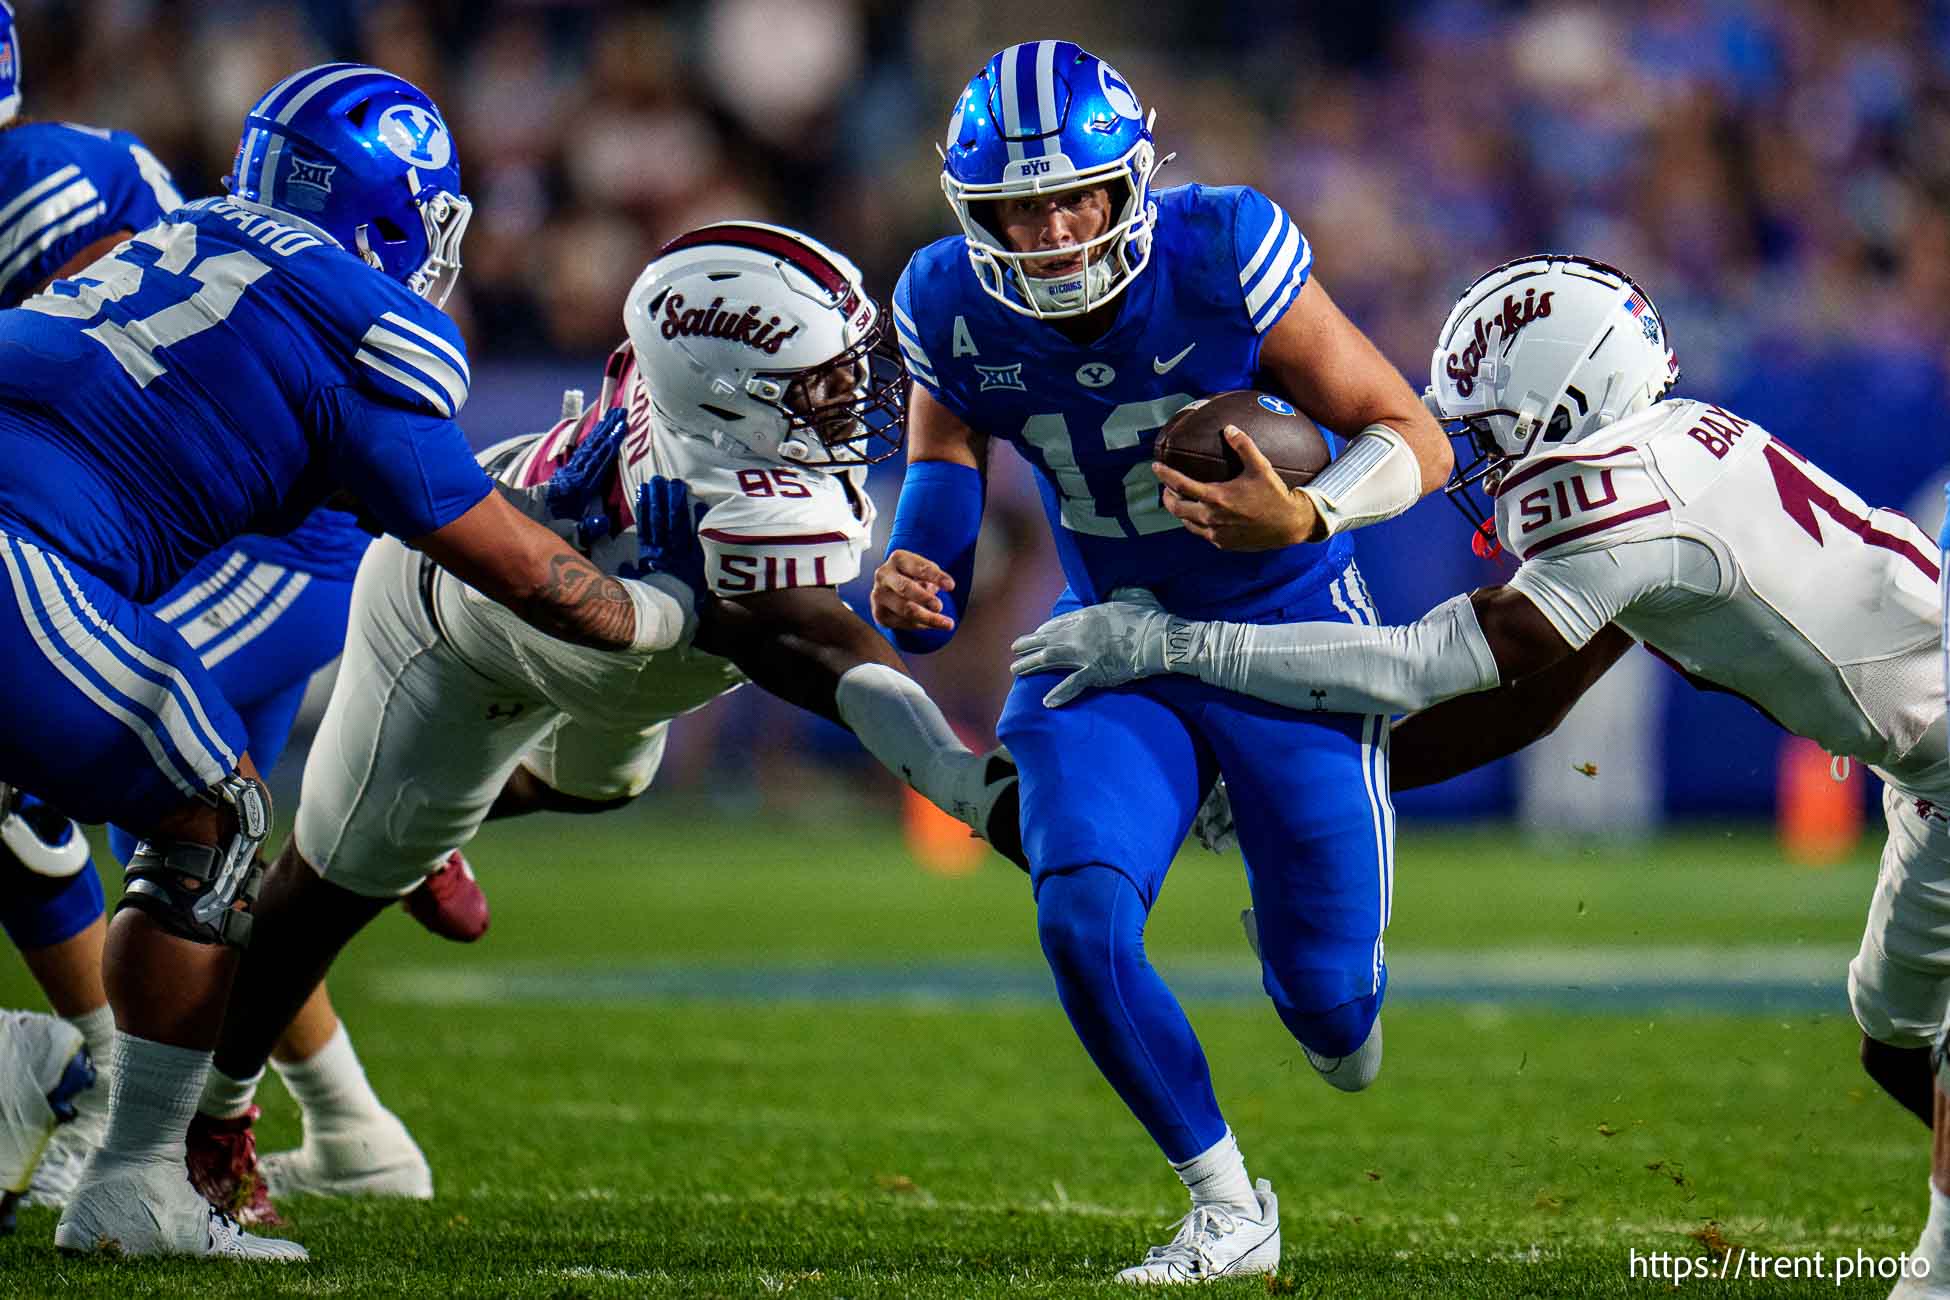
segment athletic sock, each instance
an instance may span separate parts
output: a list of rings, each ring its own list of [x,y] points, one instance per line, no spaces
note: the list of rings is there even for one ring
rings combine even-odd
[[[1188,1189],[1194,1206],[1220,1205],[1243,1212],[1246,1217],[1257,1220],[1260,1214],[1260,1206],[1232,1131],[1228,1129],[1220,1140],[1190,1160],[1172,1166]]]
[[[385,1109],[370,1086],[342,1021],[330,1041],[318,1051],[302,1061],[287,1063],[273,1060],[272,1064],[289,1092],[301,1107],[307,1127],[326,1129],[351,1126],[383,1114]]]
[[[100,1151],[104,1158],[128,1161],[173,1161],[180,1169],[185,1159],[185,1139],[213,1054],[165,1044],[117,1031],[111,1113]]]
[[[261,1067],[254,1075],[244,1079],[236,1079],[213,1066],[210,1070],[197,1108],[201,1114],[216,1119],[233,1119],[245,1113],[253,1105],[255,1093],[264,1073]]]
[[[83,1034],[85,1044],[97,1071],[113,1070],[113,1055],[116,1033],[112,1008],[105,1003],[93,1011],[77,1016],[67,1017],[68,1022]]]

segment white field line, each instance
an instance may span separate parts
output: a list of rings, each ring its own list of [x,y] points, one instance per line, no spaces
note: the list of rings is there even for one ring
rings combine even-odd
[[[373,971],[364,978],[368,991],[387,1000],[420,1005],[495,1005],[516,1002],[639,1003],[680,997],[759,1001],[860,1000],[920,1005],[1036,1000],[1052,996],[1048,973],[1037,965],[1003,962],[938,964],[861,963],[733,965],[661,962],[632,966],[519,963],[469,967],[399,967]],[[1839,947],[1799,945],[1743,945],[1720,947],[1536,947],[1390,952],[1391,995],[1413,998],[1419,992],[1460,999],[1580,990],[1661,991],[1702,990],[1734,997],[1774,990],[1841,990],[1853,951]],[[1243,948],[1237,960],[1161,958],[1161,970],[1185,997],[1257,997],[1258,970]]]

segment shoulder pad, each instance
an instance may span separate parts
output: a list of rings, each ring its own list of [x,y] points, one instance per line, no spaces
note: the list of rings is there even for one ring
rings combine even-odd
[[[1522,561],[1543,554],[1597,548],[1669,533],[1672,505],[1648,467],[1643,451],[1633,444],[1598,446],[1530,460],[1508,475],[1496,490],[1496,519],[1498,538]]]
[[[352,368],[362,389],[393,404],[424,410],[445,418],[454,419],[466,401],[471,380],[464,344],[450,317],[368,267],[363,269],[393,293],[378,292],[377,311],[366,317],[363,329],[355,343]]]
[[[903,359],[911,375],[933,393],[939,393],[941,386],[932,356],[923,341],[921,328],[914,317],[912,304],[916,295],[916,283],[926,283],[930,272],[922,261],[931,252],[931,248],[915,253],[897,282],[892,301],[892,314],[896,338]]]
[[[1280,205],[1251,187],[1227,187],[1203,192],[1232,209],[1231,252],[1245,312],[1256,333],[1263,333],[1279,320],[1310,276],[1314,253],[1308,240]]]
[[[726,468],[688,478],[695,496],[708,504],[698,529],[710,581],[718,595],[733,596],[774,589],[837,585],[857,577],[870,535],[871,511],[858,515],[841,480],[822,472],[783,467]]]

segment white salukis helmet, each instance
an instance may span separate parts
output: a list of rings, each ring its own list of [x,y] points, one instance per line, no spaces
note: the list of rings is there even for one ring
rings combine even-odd
[[[655,414],[676,432],[741,447],[755,456],[817,466],[870,464],[898,452],[903,435],[905,375],[879,308],[865,291],[860,272],[851,261],[806,234],[758,221],[705,225],[674,239],[659,251],[632,286],[625,304],[625,325]]]
[[[1508,261],[1477,279],[1459,298],[1438,335],[1425,402],[1453,436],[1468,436],[1475,456],[1459,456],[1447,491],[1479,527],[1484,515],[1468,497],[1468,490],[1483,479],[1492,491],[1503,470],[1535,452],[1576,442],[1662,399],[1680,373],[1658,310],[1630,276],[1604,263],[1576,255],[1548,254]]]

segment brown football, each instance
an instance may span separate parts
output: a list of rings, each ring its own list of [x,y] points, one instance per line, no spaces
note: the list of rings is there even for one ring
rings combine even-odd
[[[1158,433],[1154,449],[1155,459],[1199,482],[1217,482],[1235,477],[1244,468],[1241,459],[1222,435],[1226,425],[1237,426],[1251,438],[1289,487],[1303,486],[1330,462],[1328,443],[1314,423],[1281,397],[1253,390],[1232,390],[1195,401],[1180,409]]]

